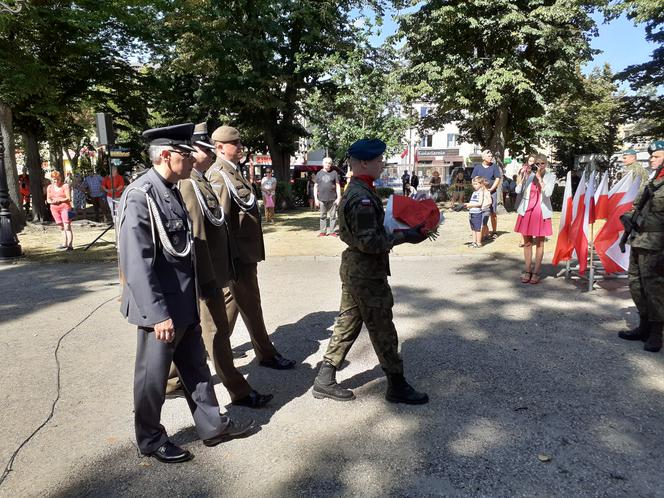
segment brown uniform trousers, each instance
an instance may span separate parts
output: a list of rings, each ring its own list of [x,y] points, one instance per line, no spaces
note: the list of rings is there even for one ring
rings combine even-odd
[[[201,208],[192,184],[189,180],[181,182],[179,188],[191,219],[196,255],[196,267],[199,285],[209,292],[212,288],[217,290],[216,296],[209,299],[199,299],[199,307],[203,342],[217,374],[229,393],[232,400],[240,399],[248,395],[253,390],[244,377],[234,366],[230,341],[230,330],[222,288],[226,286],[232,276],[231,251],[226,225],[216,226],[207,220]],[[194,169],[191,178],[198,187],[209,210],[218,216],[220,207],[215,193],[207,180]],[[171,365],[167,393],[172,392],[180,387],[180,382],[174,365]]]
[[[231,163],[219,157],[214,165],[209,169],[206,175],[220,200],[226,216],[233,249],[236,276],[223,291],[231,335],[239,313],[242,317],[249,332],[254,350],[259,361],[267,361],[273,358],[277,353],[268,335],[264,321],[257,275],[257,263],[265,259],[264,243],[259,210],[257,204],[246,210],[241,209],[229,191],[221,172],[227,175],[241,200],[248,201],[254,191],[253,187]]]

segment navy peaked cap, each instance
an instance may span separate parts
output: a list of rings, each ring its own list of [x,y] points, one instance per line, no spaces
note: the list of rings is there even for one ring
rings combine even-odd
[[[348,150],[348,156],[361,160],[371,160],[381,155],[385,152],[387,146],[382,140],[376,139],[361,139],[351,145]]]
[[[142,133],[143,138],[147,140],[151,146],[171,146],[176,149],[192,152],[196,150],[190,146],[195,125],[192,123],[181,124],[147,130]]]
[[[651,154],[659,150],[664,150],[664,140],[658,140],[651,143],[648,148],[648,153]]]

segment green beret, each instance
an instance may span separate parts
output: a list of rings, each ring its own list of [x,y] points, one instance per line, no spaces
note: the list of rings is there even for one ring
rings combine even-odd
[[[648,148],[648,153],[651,154],[658,150],[664,150],[664,140],[658,140],[651,143]]]
[[[622,152],[623,155],[637,155],[637,154],[636,150],[632,149],[628,149]]]
[[[361,160],[371,160],[383,154],[386,149],[386,144],[382,141],[378,139],[361,139],[351,145],[348,150],[348,156]]]

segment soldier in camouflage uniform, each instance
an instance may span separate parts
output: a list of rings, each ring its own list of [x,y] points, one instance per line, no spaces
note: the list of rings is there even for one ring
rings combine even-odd
[[[649,148],[651,169],[656,172],[646,188],[653,193],[642,209],[643,220],[637,230],[633,231],[629,239],[629,243],[631,247],[630,262],[628,271],[630,291],[639,313],[640,321],[638,328],[618,333],[620,337],[627,340],[645,340],[644,350],[657,353],[662,347],[662,336],[664,325],[664,168],[664,139],[651,143]],[[634,206],[639,204],[638,197]]]
[[[415,391],[406,381],[403,374],[403,365],[398,350],[398,337],[392,318],[393,297],[387,278],[389,274],[389,252],[393,246],[404,242],[419,243],[427,238],[417,227],[395,234],[387,234],[383,226],[384,212],[381,200],[374,191],[373,180],[378,178],[383,167],[383,154],[387,145],[379,140],[360,140],[352,145],[348,152],[353,175],[341,199],[339,209],[339,233],[341,240],[349,247],[343,252],[340,270],[342,285],[340,312],[322,364],[314,383],[313,392],[314,397],[345,401],[354,399],[354,392],[341,388],[335,380],[336,371],[342,363],[359,334],[364,323],[368,330],[372,344],[388,380],[386,399],[394,403],[422,404],[428,401],[428,395]]]
[[[637,161],[637,152],[633,149],[628,149],[623,152],[623,169],[624,173],[631,173],[633,178],[639,177],[641,178],[640,191],[642,192],[649,179],[649,174],[648,169],[644,167],[641,163]]]

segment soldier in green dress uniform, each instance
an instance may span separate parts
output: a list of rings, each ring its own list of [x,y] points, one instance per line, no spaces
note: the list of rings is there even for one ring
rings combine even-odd
[[[652,176],[641,196],[645,195],[649,196],[641,210],[637,222],[629,238],[631,249],[628,273],[630,291],[639,313],[640,321],[639,326],[632,330],[619,332],[619,336],[624,339],[645,341],[644,350],[657,353],[662,347],[662,336],[664,325],[664,171],[664,139],[652,143],[648,149],[650,155],[650,166],[653,171]],[[639,206],[642,198],[638,197],[633,205]]]
[[[357,141],[350,148],[348,152],[353,175],[339,204],[339,234],[342,241],[348,246],[343,253],[340,269],[342,292],[340,311],[322,364],[314,383],[313,394],[316,398],[329,398],[340,401],[354,400],[354,392],[341,388],[335,380],[336,373],[365,324],[382,368],[389,379],[386,400],[397,403],[422,404],[428,401],[427,394],[418,392],[409,385],[404,378],[402,361],[398,351],[398,339],[392,316],[393,297],[387,278],[390,274],[389,265],[389,253],[393,246],[404,242],[419,243],[427,238],[417,227],[400,233],[388,234],[383,226],[384,212],[381,200],[374,191],[373,180],[379,177],[384,164],[383,156],[386,146],[384,142],[375,139]]]

